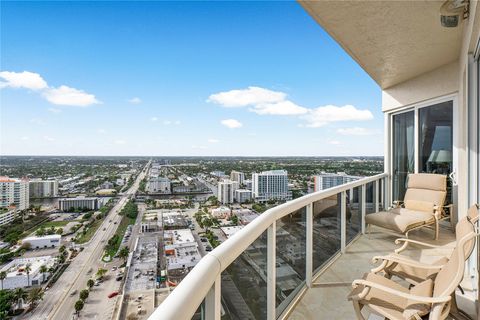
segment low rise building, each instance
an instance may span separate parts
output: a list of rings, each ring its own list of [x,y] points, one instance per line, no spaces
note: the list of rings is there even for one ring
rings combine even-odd
[[[170,179],[163,177],[150,177],[146,184],[145,190],[150,193],[164,193],[168,194],[171,193],[171,183]]]
[[[17,210],[13,209],[14,210],[10,210],[0,213],[0,226],[3,225],[7,224],[13,221],[17,216]]]
[[[232,214],[237,216],[238,218],[239,223],[243,225],[246,225],[253,221],[253,220],[259,216],[259,214],[248,209],[236,209],[232,211]]]
[[[165,253],[167,260],[167,268],[169,271],[179,269],[193,268],[200,260],[201,256],[198,250],[198,244],[195,239],[191,230],[189,229],[180,229],[176,230],[170,230],[164,231]]]
[[[100,209],[103,205],[102,201],[95,197],[78,197],[74,198],[63,198],[58,200],[58,206],[59,210],[66,211],[72,211],[76,209],[81,209],[96,210]]]
[[[49,272],[41,273],[41,267],[46,265],[47,270],[54,265],[55,259],[50,256],[41,256],[43,257],[25,258],[18,258],[8,263],[0,269],[0,272],[6,272],[6,277],[2,282],[3,289],[13,289],[39,285],[50,276]],[[30,270],[27,275],[27,265],[29,266]]]
[[[59,185],[57,180],[32,180],[30,181],[29,182],[29,197],[32,198],[58,197],[58,186]]]
[[[235,201],[239,203],[244,203],[252,200],[252,191],[245,189],[238,189],[236,190],[235,191]]]
[[[31,249],[52,248],[59,247],[60,245],[61,239],[61,235],[54,234],[54,235],[37,236],[33,236],[25,238],[22,241],[22,245],[29,243]]]
[[[222,227],[220,228],[221,230],[227,238],[229,238],[235,234],[237,232],[243,228],[243,226],[231,226],[227,227]]]
[[[214,218],[221,219],[226,219],[230,217],[231,215],[231,209],[227,207],[223,206],[211,210],[211,214]]]

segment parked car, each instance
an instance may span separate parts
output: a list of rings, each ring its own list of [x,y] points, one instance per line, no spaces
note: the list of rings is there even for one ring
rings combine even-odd
[[[71,292],[70,295],[71,296],[75,296],[78,292],[78,290],[75,290]]]
[[[108,298],[112,298],[118,295],[120,293],[117,291],[113,291],[115,292],[111,292],[108,296]]]

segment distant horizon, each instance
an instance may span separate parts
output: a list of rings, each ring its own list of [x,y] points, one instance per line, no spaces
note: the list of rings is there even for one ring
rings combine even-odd
[[[2,157],[112,157],[135,158],[201,158],[355,158],[359,157],[370,158],[384,158],[384,155],[327,155],[323,156],[303,155],[240,155],[174,155],[109,155],[36,155],[30,154],[32,155],[0,155],[0,159]]]

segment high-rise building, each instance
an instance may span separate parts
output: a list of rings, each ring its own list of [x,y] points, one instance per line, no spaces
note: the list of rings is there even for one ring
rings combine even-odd
[[[290,194],[288,190],[288,175],[286,170],[274,170],[258,173],[252,173],[252,193],[255,200],[261,202],[267,201],[271,199],[282,200],[287,200],[290,198]]]
[[[217,194],[218,199],[222,204],[226,204],[233,203],[235,198],[235,192],[239,187],[239,183],[235,181],[228,180],[224,180],[218,183],[218,196]]]
[[[28,180],[20,179],[15,179],[7,177],[0,177],[0,207],[10,207],[14,206],[17,210],[26,210],[29,206],[29,184]]]
[[[337,173],[323,173],[314,177],[314,191],[318,191],[326,189],[347,183],[360,179],[362,177],[348,175],[344,172],[339,172]]]
[[[29,181],[29,197],[32,198],[37,198],[54,197],[58,196],[58,181],[56,180],[32,180],[34,181]]]
[[[239,203],[244,203],[251,200],[252,196],[252,194],[251,190],[241,189],[239,189],[235,191],[235,200]]]
[[[234,171],[231,171],[230,176],[230,180],[238,182],[241,186],[244,182],[245,178],[245,176],[243,172]]]

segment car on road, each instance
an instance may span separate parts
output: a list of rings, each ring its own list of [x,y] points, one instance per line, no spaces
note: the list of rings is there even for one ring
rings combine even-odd
[[[103,231],[106,231],[106,228],[103,228]]]
[[[78,292],[78,290],[75,290],[71,292],[70,295],[71,297],[76,295]]]
[[[117,266],[113,266],[111,270],[112,271],[116,271],[118,267]]]
[[[118,295],[120,293],[117,291],[113,291],[115,292],[111,292],[108,296],[108,298],[112,298]]]

